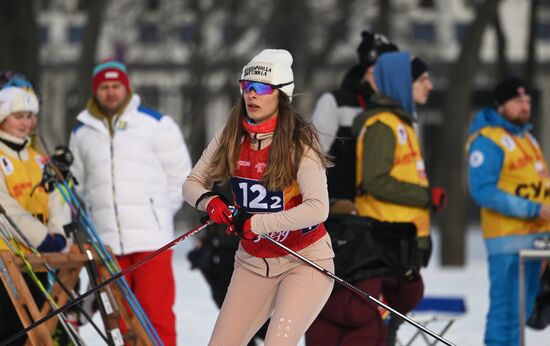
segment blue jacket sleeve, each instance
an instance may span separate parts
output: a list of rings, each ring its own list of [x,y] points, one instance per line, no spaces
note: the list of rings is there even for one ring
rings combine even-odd
[[[503,150],[490,140],[482,136],[478,136],[472,143],[470,147],[469,154],[468,175],[470,192],[475,201],[482,207],[487,208],[508,216],[519,218],[533,218],[539,216],[541,206],[539,204],[506,192],[497,187],[503,164],[504,156]]]

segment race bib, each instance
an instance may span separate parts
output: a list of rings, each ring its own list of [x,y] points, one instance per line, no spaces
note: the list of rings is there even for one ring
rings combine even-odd
[[[232,177],[231,180],[232,190],[237,204],[247,212],[252,213],[268,213],[282,211],[284,208],[284,195],[282,191],[270,191],[266,189],[260,181],[256,180],[237,177]]]

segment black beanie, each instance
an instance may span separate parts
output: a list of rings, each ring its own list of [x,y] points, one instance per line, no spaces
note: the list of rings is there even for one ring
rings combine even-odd
[[[359,60],[359,64],[365,69],[373,65],[381,54],[388,52],[397,51],[398,47],[390,42],[383,34],[377,33],[373,34],[368,31],[364,31],[360,34],[362,35],[362,40],[360,44],[357,49]]]
[[[527,95],[530,93],[524,81],[516,76],[509,76],[500,82],[495,88],[494,93],[495,99],[495,103],[497,107],[503,104],[509,100],[518,96]]]
[[[414,83],[418,77],[419,77],[428,70],[428,66],[427,65],[421,58],[417,57],[416,57],[412,60],[411,65],[411,74],[413,82]]]

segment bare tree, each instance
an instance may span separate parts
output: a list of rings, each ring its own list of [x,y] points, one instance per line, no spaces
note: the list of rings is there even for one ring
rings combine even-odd
[[[445,150],[439,150],[437,163],[442,169],[443,186],[447,188],[449,200],[446,211],[441,219],[441,231],[442,265],[464,265],[465,257],[465,233],[467,218],[466,211],[467,195],[467,186],[465,170],[465,151],[466,127],[468,123],[474,78],[479,64],[479,54],[482,38],[488,24],[493,23],[500,0],[486,0],[478,5],[475,19],[468,29],[465,36],[458,60],[451,66],[447,93],[444,102],[444,120],[440,135],[439,142],[446,144],[439,146]]]
[[[311,23],[310,33],[310,37],[313,36],[313,31],[317,29],[313,28],[314,24],[320,28],[320,37],[322,37],[322,44],[320,48],[316,49],[311,48],[307,49],[301,49],[300,53],[305,55],[303,59],[307,63],[301,66],[299,71],[302,77],[301,84],[308,86],[313,85],[313,78],[329,63],[330,55],[336,48],[338,44],[345,40],[349,36],[351,28],[349,20],[354,10],[354,1],[350,0],[338,1],[338,7],[331,11],[337,14],[331,18],[327,18],[317,19]],[[315,13],[315,10],[310,8],[309,13]],[[323,7],[320,11],[327,11]],[[359,32],[355,35],[359,38]]]
[[[31,80],[38,84],[39,74],[38,31],[36,16],[33,5],[34,1],[30,0],[20,0],[18,1],[0,1],[0,69],[16,71],[25,75]]]
[[[272,48],[287,49],[293,56],[293,64],[295,84],[297,87],[295,91],[302,90],[305,84],[299,80],[302,75],[297,73],[302,66],[311,65],[312,62],[308,60],[309,54],[308,44],[311,37],[308,36],[312,20],[311,16],[303,14],[308,13],[309,8],[304,1],[282,0],[275,4],[270,16],[272,25],[267,25],[263,28],[266,46]],[[294,98],[294,103],[299,105],[302,100],[299,98]],[[278,21],[277,18],[286,17],[286,21]]]
[[[494,26],[496,34],[497,40],[496,44],[497,46],[497,72],[500,79],[504,78],[509,72],[509,65],[506,52],[507,46],[507,40],[503,30],[500,16],[497,10],[494,22]]]
[[[83,107],[86,99],[91,93],[91,82],[92,70],[95,64],[95,59],[102,23],[104,18],[103,14],[106,2],[105,0],[93,0],[95,1],[86,2],[87,8],[87,18],[83,36],[78,74],[79,76],[79,106]]]
[[[537,63],[535,47],[536,43],[537,13],[540,6],[540,0],[530,0],[529,27],[529,36],[527,46],[527,61],[525,67],[525,80],[527,85],[533,86],[534,80],[534,72],[535,72]]]
[[[209,9],[201,5],[201,1],[197,0],[191,0],[190,7],[195,15],[196,19],[196,28],[193,32],[193,44],[196,48],[195,53],[191,57],[189,63],[189,67],[192,72],[190,87],[187,91],[189,96],[188,99],[191,103],[189,108],[190,112],[190,117],[193,124],[193,130],[188,138],[192,161],[196,162],[200,156],[201,150],[206,142],[206,134],[205,129],[206,125],[205,110],[205,96],[204,92],[207,66],[204,56],[201,52],[201,42],[205,40],[204,35],[203,25],[206,21],[206,17]]]
[[[379,0],[379,14],[378,19],[376,25],[376,30],[374,31],[381,32],[391,38],[391,31],[390,33],[391,27],[391,15],[392,11],[391,0]]]

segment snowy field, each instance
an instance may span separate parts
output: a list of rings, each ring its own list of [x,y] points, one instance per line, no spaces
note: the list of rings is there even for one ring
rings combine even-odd
[[[439,264],[437,232],[434,236],[435,252],[429,267],[423,271],[426,288],[426,296],[455,297],[461,297],[465,299],[467,312],[463,317],[459,318],[444,336],[457,345],[472,346],[482,345],[485,319],[488,303],[488,284],[486,270],[485,252],[480,231],[473,228],[468,234],[467,246],[467,265],[462,268],[442,268]],[[178,345],[193,346],[207,345],[209,337],[214,325],[218,310],[211,298],[209,288],[199,272],[190,270],[190,266],[185,254],[193,247],[193,239],[188,239],[175,247],[174,266],[177,280],[177,298],[175,308],[177,317],[178,339]],[[541,346],[550,345],[550,327],[543,331],[526,330],[526,345],[533,346]],[[82,335],[89,345],[101,345],[102,341],[88,324],[81,329]],[[399,333],[401,341],[407,340],[414,331],[413,327],[404,324]],[[432,329],[437,332],[442,328],[441,324],[433,324]],[[419,337],[413,345],[426,345]]]

